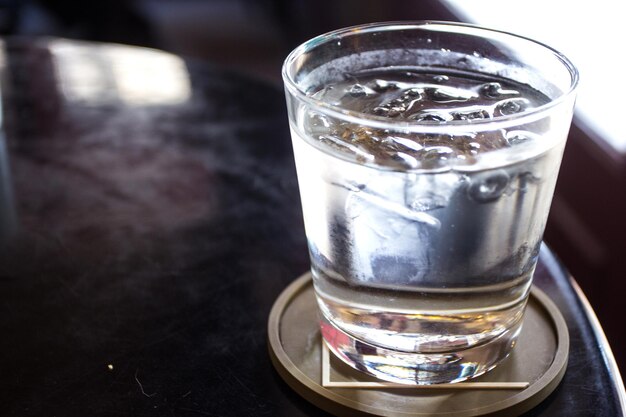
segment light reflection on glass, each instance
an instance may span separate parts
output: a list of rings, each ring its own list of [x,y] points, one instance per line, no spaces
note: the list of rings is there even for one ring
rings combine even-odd
[[[61,40],[50,41],[50,50],[53,56],[61,91],[65,99],[69,102],[95,106],[121,103],[131,106],[170,105],[181,104],[191,97],[191,87],[187,69],[183,61],[176,56],[155,50],[117,45],[104,45]]]

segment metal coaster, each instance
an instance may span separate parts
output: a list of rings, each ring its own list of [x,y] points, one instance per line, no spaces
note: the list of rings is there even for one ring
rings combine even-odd
[[[511,355],[495,369],[469,382],[421,386],[409,386],[384,382],[354,370],[337,359],[323,346],[318,324],[317,307],[310,272],[299,278],[286,288],[276,301],[270,314],[268,326],[269,349],[272,362],[283,379],[302,396],[317,406],[338,416],[360,416],[411,417],[442,416],[451,417],[474,416],[517,416],[539,404],[558,386],[565,372],[568,357],[569,337],[565,321],[557,308],[543,292],[533,286],[526,310],[522,332]]]

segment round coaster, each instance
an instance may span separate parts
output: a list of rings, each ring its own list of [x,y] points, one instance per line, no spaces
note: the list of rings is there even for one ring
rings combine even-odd
[[[310,273],[306,273],[286,288],[276,301],[270,314],[268,326],[269,349],[272,362],[283,379],[304,398],[326,411],[339,416],[425,417],[430,416],[462,417],[469,416],[518,416],[541,402],[558,386],[565,372],[568,357],[569,337],[565,321],[555,304],[541,291],[534,286],[531,291],[521,333],[511,355],[492,371],[465,383],[419,386],[400,385],[383,382],[352,369],[334,357],[323,344],[319,329],[317,307]]]

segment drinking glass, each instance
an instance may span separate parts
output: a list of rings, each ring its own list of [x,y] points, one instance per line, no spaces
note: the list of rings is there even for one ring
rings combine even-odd
[[[429,384],[462,381],[491,370],[511,353],[519,334],[573,110],[578,72],[567,58],[550,47],[523,37],[471,25],[443,22],[400,22],[370,24],[338,30],[307,41],[287,56],[283,70],[290,126],[322,336],[331,351],[346,364],[381,379],[406,384]]]

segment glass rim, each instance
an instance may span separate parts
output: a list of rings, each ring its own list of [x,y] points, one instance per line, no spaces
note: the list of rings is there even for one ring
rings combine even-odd
[[[579,81],[579,72],[570,59],[554,48],[534,39],[502,30],[493,29],[474,24],[446,21],[425,20],[421,21],[396,21],[369,23],[342,28],[319,35],[303,43],[290,52],[283,64],[281,73],[285,87],[293,96],[332,117],[378,129],[401,130],[413,133],[449,133],[451,129],[467,131],[468,126],[473,130],[483,130],[491,128],[496,125],[500,128],[504,128],[533,122],[543,118],[553,108],[566,101],[575,94]],[[451,32],[473,34],[484,37],[481,33],[494,34],[528,42],[544,49],[552,54],[570,74],[571,80],[569,88],[555,98],[544,104],[529,110],[514,114],[494,117],[490,119],[456,120],[443,122],[421,122],[392,119],[342,108],[312,97],[301,89],[290,70],[298,58],[321,44],[339,40],[350,34],[359,34],[375,32],[386,32],[411,29],[429,29],[434,31],[447,29]]]

